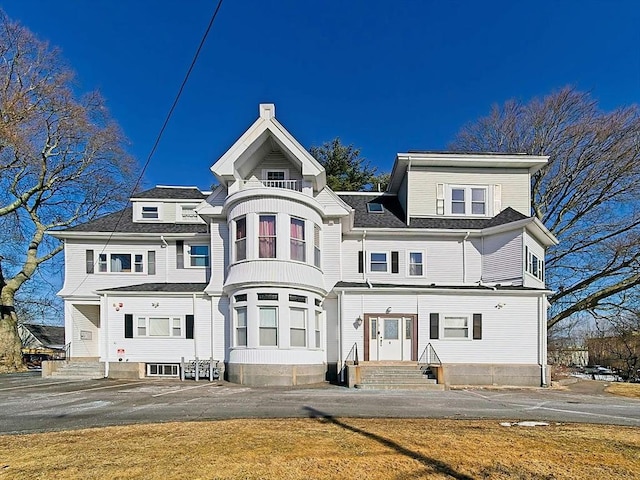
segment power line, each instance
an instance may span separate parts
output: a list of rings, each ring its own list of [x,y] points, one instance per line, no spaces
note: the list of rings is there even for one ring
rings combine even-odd
[[[144,175],[159,144],[165,130],[177,105],[199,56],[222,5],[223,0],[219,0],[206,29],[197,48],[190,65],[187,71],[171,106],[168,112],[160,130],[144,164],[141,172],[136,181],[131,192],[130,197],[134,194],[140,183]],[[124,213],[127,209],[125,208],[120,213],[117,220],[106,241],[101,253],[105,251],[117,229],[123,217]],[[85,282],[89,276],[86,273],[84,278],[76,288],[70,293],[75,293]],[[94,268],[98,261],[99,260],[95,260]]]

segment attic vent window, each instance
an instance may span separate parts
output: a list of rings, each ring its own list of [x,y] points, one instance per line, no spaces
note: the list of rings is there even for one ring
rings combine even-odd
[[[384,213],[384,208],[382,204],[380,203],[371,202],[367,203],[367,211],[370,213]]]

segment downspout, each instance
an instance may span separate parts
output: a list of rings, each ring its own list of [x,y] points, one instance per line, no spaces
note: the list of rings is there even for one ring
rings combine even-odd
[[[410,211],[409,207],[410,203],[409,204],[410,186],[410,177],[409,173],[411,170],[412,163],[412,159],[409,155],[409,162],[407,168],[406,174],[407,178],[407,189],[405,202],[406,204],[406,222],[407,226],[410,226]]]
[[[467,275],[466,274],[467,267],[466,263],[466,241],[470,234],[470,233],[471,232],[467,231],[465,236],[462,241],[462,263],[463,263],[462,267],[463,271],[462,272],[462,276],[463,284],[465,284]]]
[[[198,358],[197,344],[196,325],[196,293],[192,293],[192,308],[194,320],[193,330],[194,344],[194,354],[195,358]]]
[[[100,315],[100,319],[101,325],[104,325],[104,333],[105,339],[104,343],[105,347],[105,351],[104,356],[105,360],[104,377],[107,378],[109,377],[109,349],[108,326],[108,303],[107,294],[101,295]]]
[[[368,283],[366,275],[366,263],[367,265],[366,258],[366,230],[363,231],[362,240],[362,267],[363,280]]]
[[[338,324],[338,354],[339,352],[338,361],[338,366],[339,370],[340,382],[343,383],[344,381],[344,372],[343,349],[343,343],[342,320],[343,298],[343,293],[339,291],[338,296],[337,308]]]
[[[538,324],[539,336],[538,341],[539,345],[538,354],[538,362],[541,373],[541,386],[545,387],[547,386],[545,353],[546,349],[546,295],[542,294],[538,299]]]
[[[214,329],[215,331],[215,308],[213,298],[210,294],[209,296],[211,308],[211,323],[210,340],[211,358],[213,359],[215,356]],[[220,301],[220,298],[217,300]],[[195,318],[194,321],[195,324]]]
[[[168,274],[169,256],[168,258],[169,253],[168,248],[168,244],[165,239],[163,235],[162,236],[161,234],[160,239],[163,244],[161,248],[165,248],[165,264],[164,268],[165,272],[165,283],[168,283]]]

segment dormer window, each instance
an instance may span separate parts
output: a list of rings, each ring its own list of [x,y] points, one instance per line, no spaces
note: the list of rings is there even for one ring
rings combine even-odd
[[[286,171],[284,170],[267,170],[264,178],[265,180],[274,181],[282,181],[287,179],[286,176]]]
[[[199,218],[197,213],[195,211],[196,205],[183,205],[179,208],[181,208],[181,217],[182,221],[191,222],[198,221]]]
[[[488,187],[482,186],[449,186],[448,193],[448,213],[452,215],[481,216],[488,216]]]
[[[152,220],[159,219],[159,211],[157,206],[142,206],[141,217],[142,219],[147,220]]]
[[[368,204],[367,202],[367,209],[368,213],[384,213],[384,208],[382,204],[380,203],[373,202],[369,202]]]

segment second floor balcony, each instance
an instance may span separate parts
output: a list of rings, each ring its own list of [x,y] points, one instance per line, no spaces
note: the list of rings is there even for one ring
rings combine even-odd
[[[303,189],[302,181],[296,180],[260,180],[255,178],[248,180],[240,180],[239,182],[240,190],[252,188],[273,188],[297,191],[302,193]]]

